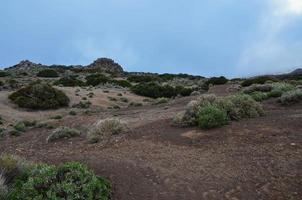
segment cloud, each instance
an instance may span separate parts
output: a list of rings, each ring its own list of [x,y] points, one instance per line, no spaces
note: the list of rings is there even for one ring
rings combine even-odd
[[[244,49],[237,64],[237,68],[236,69],[238,74],[252,75],[256,75],[264,73],[269,73],[284,72],[284,70],[288,70],[294,67],[302,64],[302,59],[299,52],[302,50],[302,43],[297,40],[294,42],[286,41],[285,35],[291,31],[290,28],[298,26],[294,23],[302,17],[302,0],[271,0],[269,10],[261,18],[257,32],[251,36],[250,41],[246,44]]]

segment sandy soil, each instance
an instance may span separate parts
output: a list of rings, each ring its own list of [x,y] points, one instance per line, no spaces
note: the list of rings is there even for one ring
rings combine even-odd
[[[55,122],[57,126],[64,125],[75,127],[85,126],[87,128],[98,119],[115,116],[127,121],[131,131],[123,136],[116,138],[106,145],[98,144],[89,144],[84,136],[54,143],[46,143],[46,139],[52,130],[34,128],[18,137],[8,137],[0,142],[0,152],[15,153],[33,161],[41,161],[56,164],[64,161],[77,160],[87,164],[98,174],[106,177],[111,180],[113,187],[113,199],[124,200],[169,200],[232,199],[301,199],[302,193],[302,104],[295,105],[290,107],[282,107],[272,100],[263,103],[266,113],[263,117],[235,122],[221,128],[209,130],[200,130],[193,128],[179,128],[171,126],[171,118],[178,112],[182,110],[192,97],[187,97],[174,100],[167,104],[159,105],[150,105],[134,108],[123,108],[119,110],[106,110],[88,115],[67,116]],[[228,95],[226,87],[220,86],[210,90],[219,95]],[[4,106],[0,104],[1,113],[8,109],[16,110],[9,103]],[[102,105],[103,100],[95,100]],[[1,96],[0,102],[5,102]],[[23,110],[19,113],[28,113]]]

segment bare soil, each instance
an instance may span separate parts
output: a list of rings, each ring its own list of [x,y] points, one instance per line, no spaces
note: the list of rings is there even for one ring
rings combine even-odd
[[[231,123],[225,127],[209,130],[201,130],[193,128],[179,128],[171,125],[171,119],[176,113],[185,109],[185,105],[194,97],[188,97],[172,100],[169,104],[157,105],[146,105],[142,107],[125,107],[119,110],[105,110],[87,115],[67,116],[62,119],[52,122],[56,126],[63,125],[87,130],[96,120],[108,117],[116,116],[127,122],[131,130],[127,134],[114,138],[106,144],[88,144],[84,134],[80,137],[47,144],[46,139],[52,130],[36,128],[30,130],[18,137],[7,137],[0,141],[0,152],[13,153],[24,157],[29,160],[57,164],[61,162],[74,160],[83,162],[93,169],[97,174],[106,177],[111,181],[113,188],[113,199],[122,200],[174,200],[229,199],[233,200],[242,199],[301,199],[302,193],[302,104],[282,108],[275,100],[264,101],[265,116],[259,118],[243,120]],[[210,91],[219,95],[228,95],[227,87],[220,86]],[[7,109],[15,109],[10,104],[6,103]],[[4,99],[0,99],[0,107],[3,106]],[[33,112],[32,115],[38,115],[40,112]],[[1,114],[6,109],[2,107]]]

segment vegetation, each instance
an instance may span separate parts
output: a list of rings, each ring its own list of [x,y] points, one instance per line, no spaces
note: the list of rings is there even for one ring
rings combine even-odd
[[[96,74],[94,74],[86,76],[86,83],[87,85],[96,86],[100,84],[110,83],[111,82],[110,78],[109,78],[102,74],[98,73]]]
[[[272,85],[272,89],[268,95],[270,97],[281,97],[282,95],[283,94],[294,89],[294,86],[290,84],[281,82],[277,82],[279,83],[273,83]]]
[[[228,118],[227,114],[225,110],[215,105],[208,104],[200,108],[199,112],[198,110],[197,118],[198,126],[201,128],[207,129],[211,128],[218,127],[222,126],[228,123]]]
[[[228,82],[228,79],[223,76],[219,76],[221,77],[213,77],[206,81],[207,86],[208,85],[212,84],[213,85],[220,85],[224,84]]]
[[[129,82],[140,83],[146,83],[155,81],[159,80],[156,76],[146,75],[132,75],[127,78],[127,79]]]
[[[47,84],[39,82],[34,82],[23,88],[22,88],[15,92],[10,95],[9,98],[11,100],[20,107],[26,108],[37,109],[53,109],[61,107],[68,106],[69,102],[69,98],[61,91],[54,88]]]
[[[26,130],[26,125],[22,122],[17,122],[14,126],[14,128],[16,131],[25,132]]]
[[[84,82],[80,80],[75,77],[65,77],[61,78],[53,83],[55,84],[53,85],[61,85],[67,87],[73,87],[80,86],[84,86],[85,84]]]
[[[179,86],[173,87],[169,85],[161,85],[157,83],[151,82],[149,83],[141,83],[136,85],[132,87],[132,91],[136,94],[148,97],[155,98],[165,97],[168,98],[174,97],[178,95],[187,96],[188,96],[195,90],[192,88],[186,88],[182,86]]]
[[[173,120],[177,125],[186,126],[194,126],[198,125],[202,128],[206,128],[215,127],[225,124],[229,120],[239,120],[243,118],[250,118],[259,116],[263,115],[263,110],[260,104],[248,95],[239,94],[223,98],[219,98],[214,95],[202,95],[196,100],[191,101],[188,105],[185,112],[177,115]]]
[[[157,105],[160,104],[168,103],[169,99],[168,98],[160,97],[162,98],[157,98],[154,103],[155,104]]]
[[[292,90],[285,93],[281,96],[279,100],[281,104],[285,105],[289,105],[300,102],[302,101],[302,90],[300,89],[295,89],[297,90]]]
[[[245,87],[249,86],[253,84],[264,84],[268,81],[270,81],[274,82],[279,80],[274,77],[270,76],[259,76],[261,77],[256,77],[244,80],[241,84],[241,86]]]
[[[59,75],[56,70],[50,69],[45,69],[43,70],[38,72],[37,75],[39,77],[46,77],[48,78],[59,77]]]
[[[88,132],[88,140],[93,143],[97,142],[104,139],[110,138],[110,136],[115,135],[121,134],[121,133],[125,132],[126,128],[126,125],[119,120],[118,119],[110,118],[108,119],[100,120],[100,121],[96,123],[92,129]]]
[[[78,130],[66,127],[60,127],[56,129],[47,137],[47,142],[52,142],[63,138],[67,139],[73,137],[79,136],[80,134],[80,132]]]
[[[129,81],[125,80],[112,80],[112,84],[113,83],[119,86],[126,88],[130,88],[132,85]]]
[[[9,75],[9,73],[5,71],[1,70],[0,71],[0,77],[5,77]]]

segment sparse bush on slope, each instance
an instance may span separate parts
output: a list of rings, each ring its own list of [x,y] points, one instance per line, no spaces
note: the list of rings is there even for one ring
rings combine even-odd
[[[228,120],[237,120],[244,118],[250,118],[260,116],[263,114],[262,106],[248,95],[241,95],[234,95],[227,97],[219,98],[214,95],[202,95],[196,100],[191,101],[187,106],[185,112],[176,116],[173,121],[178,124],[182,126],[194,126],[198,125],[202,121],[212,120],[213,121],[208,121],[209,127],[213,127],[224,124],[227,120],[222,120],[225,112]],[[204,124],[200,126],[205,128],[208,126]],[[204,112],[200,112],[201,109]],[[203,117],[200,115],[206,115]]]
[[[79,136],[80,135],[80,131],[78,131],[78,130],[66,127],[60,127],[56,129],[47,137],[47,142],[51,142],[61,139],[65,138],[66,139],[73,137]]]
[[[61,78],[53,83],[55,84],[53,85],[61,85],[67,87],[73,87],[80,86],[84,86],[85,84],[84,82],[80,80],[75,77],[65,77]]]
[[[50,78],[59,77],[59,75],[56,70],[50,69],[45,69],[43,70],[38,72],[37,75],[39,77],[43,77]]]
[[[273,83],[272,86],[272,90],[268,93],[269,97],[281,97],[283,93],[285,93],[294,89],[295,87],[292,85],[287,83],[279,82],[277,83]]]
[[[289,91],[285,93],[281,96],[279,100],[281,104],[286,105],[288,105],[300,102],[302,101],[302,91],[301,89],[297,89],[295,90]]]
[[[208,85],[212,84],[213,85],[222,85],[228,82],[228,79],[223,76],[219,76],[221,77],[213,77],[206,81],[207,86]]]
[[[115,135],[117,135],[126,131],[127,128],[125,124],[120,121],[120,120],[112,118],[107,119],[101,120],[100,121],[96,123],[92,129],[88,132],[88,140],[93,143],[100,141],[100,140],[110,138],[110,136]]]
[[[272,81],[274,82],[279,80],[274,77],[268,76],[259,76],[261,77],[256,77],[247,79],[242,82],[241,85],[241,86],[245,87],[249,86],[253,84],[264,84],[268,81]]]
[[[209,104],[200,108],[198,112],[197,117],[198,126],[201,128],[207,129],[212,128],[219,127],[227,124],[229,119],[225,110],[216,105],[213,105]]]
[[[5,71],[1,70],[0,71],[0,77],[5,77],[9,75],[9,73]]]
[[[9,98],[11,100],[20,107],[26,108],[37,109],[53,109],[61,107],[68,106],[69,100],[69,98],[61,91],[54,88],[47,84],[39,82],[34,82],[23,88],[22,88],[15,92],[10,95]]]
[[[274,87],[270,84],[254,84],[250,86],[245,88],[243,91],[244,93],[249,94],[255,92],[270,92],[273,88]]]
[[[87,85],[96,86],[100,84],[110,83],[111,81],[111,79],[106,76],[102,74],[90,74],[92,75],[88,75],[86,78],[86,83]]]

